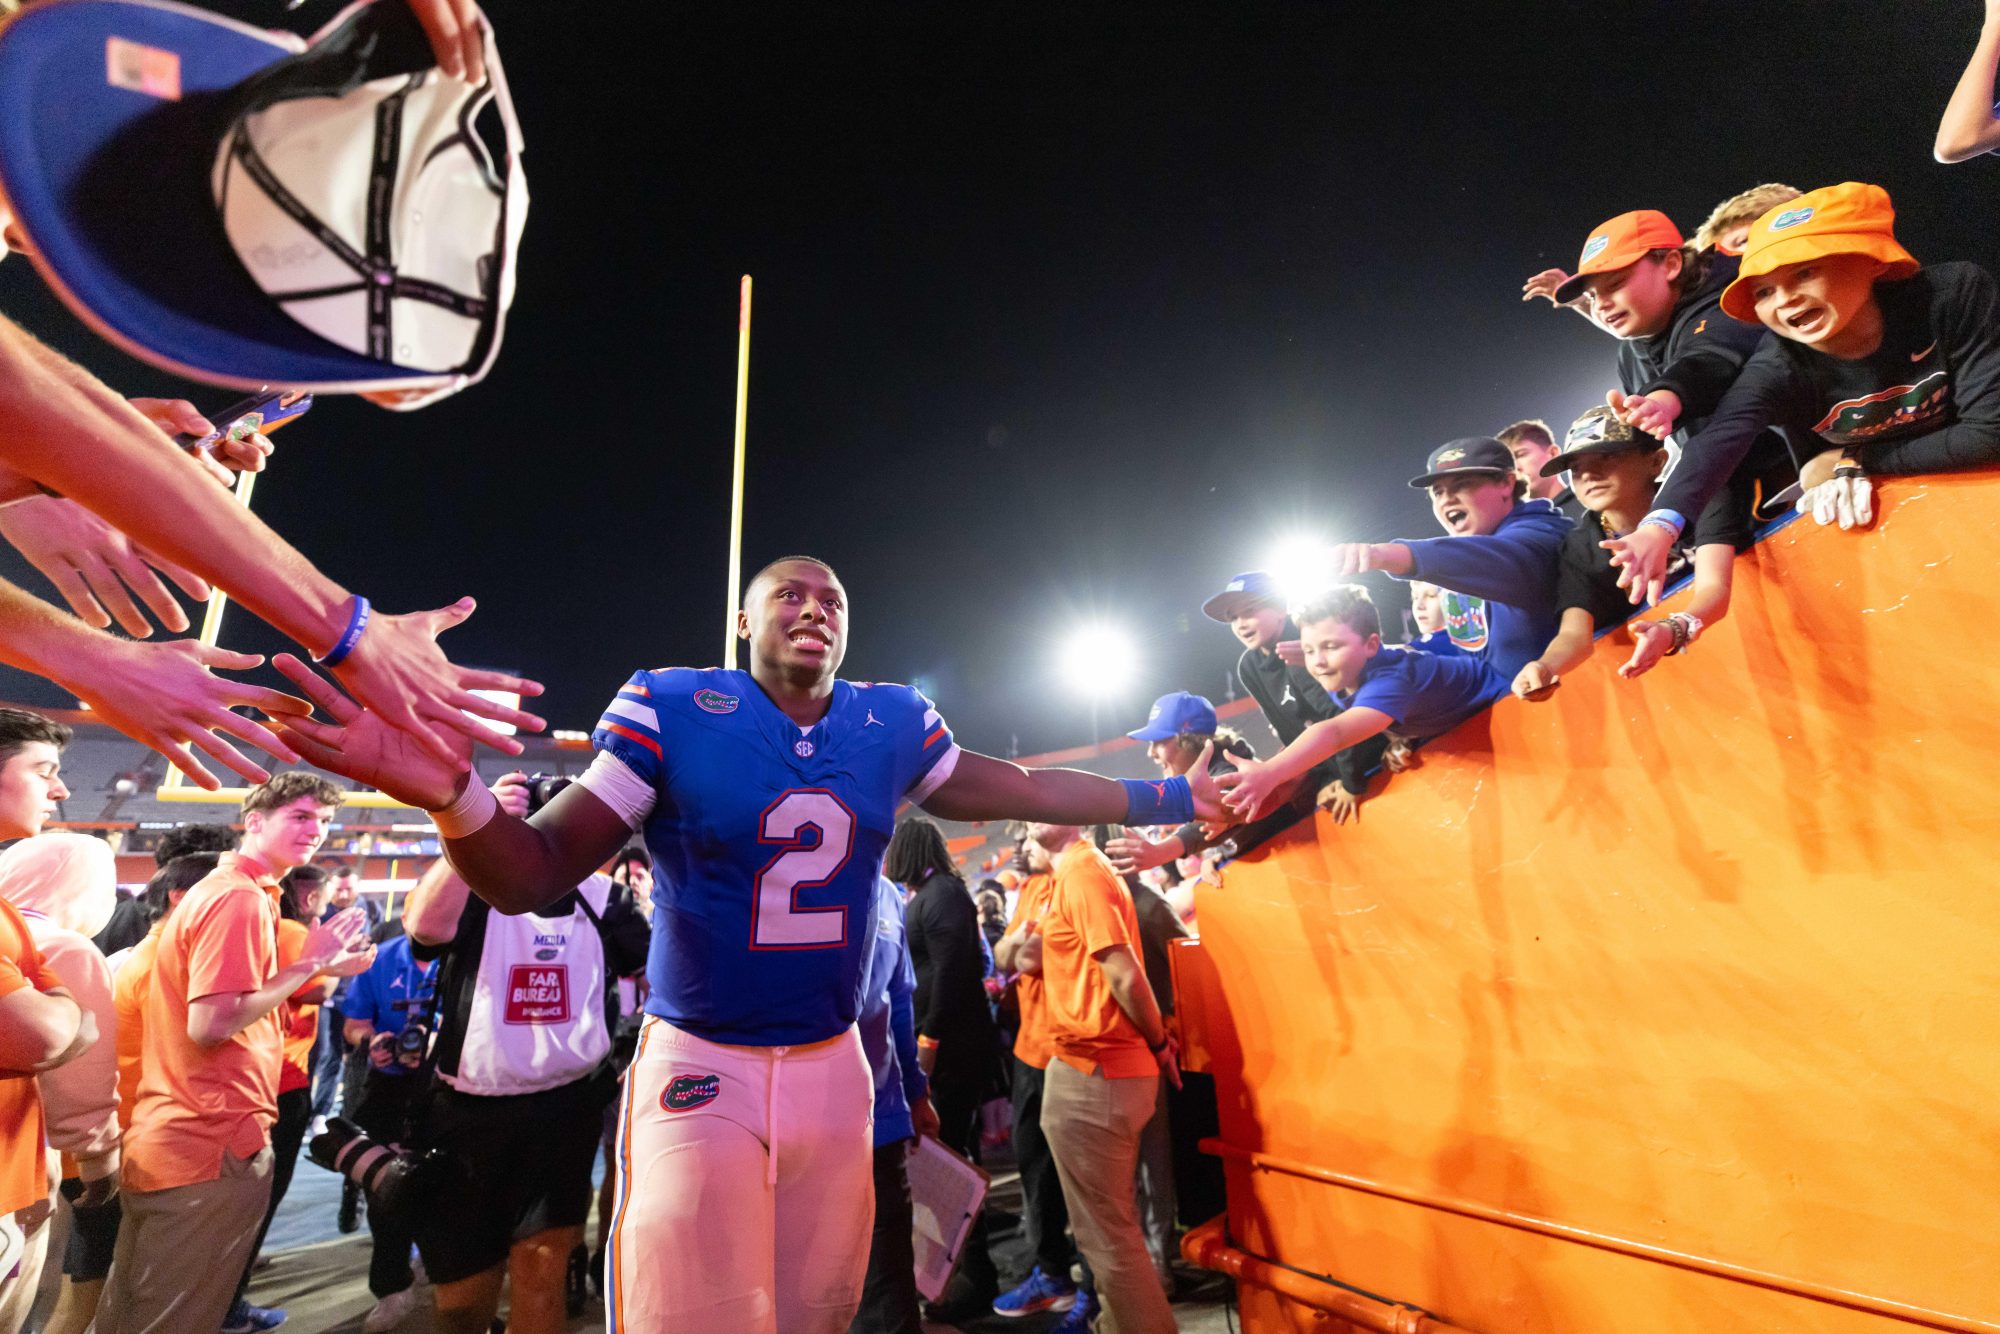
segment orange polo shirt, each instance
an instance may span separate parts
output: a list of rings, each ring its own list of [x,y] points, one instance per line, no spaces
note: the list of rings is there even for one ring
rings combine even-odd
[[[1126,1078],[1157,1074],[1159,1067],[1142,1034],[1119,1006],[1103,971],[1091,956],[1109,946],[1124,945],[1137,960],[1143,958],[1135,906],[1130,893],[1105,856],[1081,838],[1056,857],[1047,908],[1042,918],[1044,993],[1049,1034],[1055,1058],[1086,1074],[1101,1072],[1108,1078]]]
[[[27,1073],[0,1073],[0,1214],[9,1214],[43,1200],[49,1193],[45,1154],[45,1119],[35,1075]],[[63,986],[61,979],[44,961],[22,917],[9,901],[0,898],[0,998],[31,987],[43,993]]]
[[[1045,1070],[1054,1053],[1049,1041],[1043,977],[1022,973],[1015,982],[1019,1019],[1014,1055],[1025,1064],[1037,1070]],[[1038,921],[1046,911],[1051,878],[1044,873],[1027,878],[1018,894],[1016,908],[1007,928],[1007,934],[1013,934],[1027,921]]]
[[[227,853],[214,871],[190,889],[161,932],[143,1013],[142,1066],[136,1104],[124,1143],[125,1183],[132,1188],[151,1192],[213,1180],[220,1175],[225,1150],[246,1159],[266,1147],[276,1116],[276,1097],[283,1052],[280,1012],[276,1008],[210,1049],[193,1042],[186,1029],[190,1004],[205,997],[259,991],[277,972],[278,882],[261,865],[239,853]]]
[[[144,1011],[151,984],[158,946],[166,922],[162,921],[153,925],[147,936],[135,945],[113,977],[113,998],[117,1021],[116,1045],[118,1070],[118,1114],[121,1130],[129,1131],[136,1101],[143,1058]]]
[[[279,1086],[280,1094],[311,1086],[311,1053],[317,1039],[320,1005],[291,999],[279,1007],[283,1031],[283,1063]],[[305,924],[286,919],[279,922],[277,928],[278,966],[284,968],[297,961],[310,931]],[[300,991],[308,990],[319,981],[319,974],[301,984]]]

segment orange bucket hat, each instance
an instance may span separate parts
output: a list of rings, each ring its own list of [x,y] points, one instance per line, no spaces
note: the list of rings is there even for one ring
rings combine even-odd
[[[1836,254],[1863,254],[1884,265],[1884,278],[1899,279],[1913,275],[1921,265],[1893,236],[1894,212],[1888,193],[1877,185],[1848,182],[1817,189],[1777,206],[1760,217],[1750,228],[1737,278],[1724,290],[1719,304],[1726,314],[1745,323],[1757,323],[1753,280],[1784,266]]]
[[[1560,304],[1567,304],[1580,297],[1591,276],[1625,268],[1655,250],[1681,248],[1684,242],[1680,231],[1666,215],[1654,210],[1639,210],[1616,216],[1593,230],[1582,249],[1576,273],[1556,289],[1555,298]]]

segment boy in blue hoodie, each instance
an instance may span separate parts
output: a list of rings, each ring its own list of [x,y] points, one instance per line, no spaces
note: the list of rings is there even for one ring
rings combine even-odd
[[[1512,451],[1495,438],[1476,437],[1454,440],[1431,452],[1425,472],[1409,484],[1429,492],[1434,515],[1448,537],[1336,546],[1333,561],[1338,577],[1378,569],[1400,579],[1421,579],[1459,596],[1447,599],[1447,632],[1457,649],[1483,663],[1498,681],[1497,699],[1524,665],[1536,658],[1557,630],[1555,598],[1557,554],[1573,523],[1547,500],[1526,498],[1526,483],[1516,475]]]

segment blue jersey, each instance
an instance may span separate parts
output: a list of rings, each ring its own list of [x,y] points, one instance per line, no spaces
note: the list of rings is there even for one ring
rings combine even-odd
[[[906,686],[836,682],[827,716],[807,731],[791,721],[744,671],[676,669],[636,673],[603,714],[592,741],[652,790],[654,799],[642,827],[655,866],[647,1012],[714,1042],[753,1046],[795,1045],[831,1038],[856,1022],[866,958],[872,946],[874,885],[901,801],[921,801],[950,775],[959,753],[949,730],[924,695]]]

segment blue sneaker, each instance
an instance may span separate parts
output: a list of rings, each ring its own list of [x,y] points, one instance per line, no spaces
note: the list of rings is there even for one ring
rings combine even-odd
[[[261,1334],[282,1324],[287,1318],[287,1311],[283,1308],[266,1308],[250,1304],[245,1300],[239,1299],[225,1316],[221,1329],[221,1334]]]
[[[1068,1312],[1076,1305],[1079,1290],[1066,1277],[1059,1279],[1048,1276],[1037,1265],[1022,1283],[999,1297],[993,1303],[993,1313],[1004,1317],[1019,1318],[1043,1312]]]
[[[1064,1318],[1048,1334],[1088,1334],[1094,1328],[1099,1311],[1099,1304],[1093,1293],[1086,1289],[1074,1293],[1073,1304]]]

